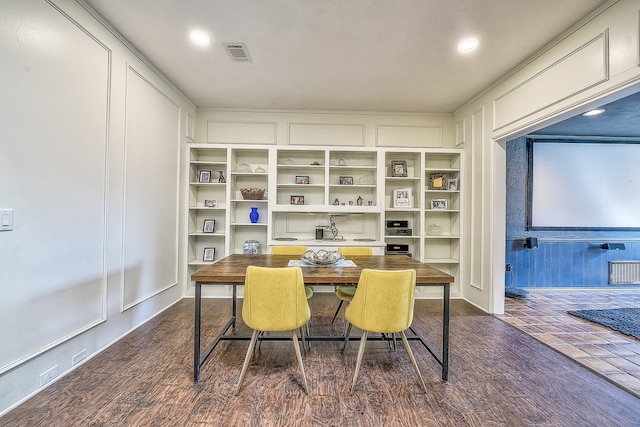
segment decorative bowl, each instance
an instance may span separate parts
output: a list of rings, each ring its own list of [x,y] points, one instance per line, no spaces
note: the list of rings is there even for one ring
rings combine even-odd
[[[309,264],[316,265],[331,265],[345,258],[336,251],[327,251],[322,249],[315,252],[312,250],[308,250],[301,256],[301,260]]]
[[[235,169],[236,172],[243,173],[251,173],[252,171],[251,167],[249,164],[245,163],[240,163],[242,164],[236,164]]]
[[[263,197],[265,192],[265,189],[255,188],[241,188],[240,191],[243,198],[243,199],[248,200],[262,200]]]

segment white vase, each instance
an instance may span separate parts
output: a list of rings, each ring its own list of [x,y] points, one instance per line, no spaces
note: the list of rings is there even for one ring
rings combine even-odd
[[[260,253],[260,242],[256,240],[248,240],[244,242],[243,247],[243,253],[246,254],[256,254]]]

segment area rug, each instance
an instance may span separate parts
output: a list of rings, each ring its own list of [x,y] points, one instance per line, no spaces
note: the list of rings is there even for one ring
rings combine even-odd
[[[640,340],[640,308],[617,308],[615,309],[589,310],[584,310],[568,311],[569,314],[586,319],[592,322],[600,324],[614,330],[633,337]]]

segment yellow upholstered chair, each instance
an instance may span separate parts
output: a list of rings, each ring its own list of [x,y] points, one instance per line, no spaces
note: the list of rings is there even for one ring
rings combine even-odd
[[[338,286],[334,287],[334,293],[340,302],[332,320],[332,324],[334,322],[344,302],[350,302],[352,299],[355,292],[355,286],[351,285],[345,286]],[[339,247],[338,252],[342,255],[346,257],[350,255],[373,255],[373,250],[369,247]]]
[[[388,334],[400,333],[405,348],[412,363],[422,389],[426,394],[426,387],[404,332],[412,324],[415,295],[416,279],[416,270],[383,270],[363,269],[352,301],[345,311],[345,319],[349,322],[342,350],[343,352],[348,341],[352,325],[360,328],[363,332],[360,342],[355,371],[350,392],[354,392],[363,356],[368,332]]]
[[[259,332],[270,331],[291,331],[294,347],[301,373],[304,390],[309,393],[297,336],[295,330],[302,327],[310,320],[310,310],[304,290],[303,274],[300,267],[269,268],[265,267],[249,266],[246,271],[242,317],[245,324],[254,330],[250,342],[235,392],[236,396],[240,390],[255,347]]]
[[[278,255],[285,255],[296,256],[298,257],[304,254],[307,250],[307,246],[272,246],[271,250],[271,254]],[[308,300],[313,296],[313,288],[305,286],[305,292]]]

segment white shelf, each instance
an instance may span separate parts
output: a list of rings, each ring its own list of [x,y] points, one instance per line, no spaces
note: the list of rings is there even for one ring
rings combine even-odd
[[[315,169],[323,169],[326,167],[323,165],[316,165],[306,164],[308,165],[300,164],[277,164],[277,169],[281,170],[285,170],[290,169],[288,170]]]
[[[460,213],[460,210],[456,209],[425,209],[425,213],[446,213],[444,214],[451,213]]]
[[[189,185],[196,186],[215,186],[226,187],[226,183],[212,182],[207,183],[201,182],[190,182]]]
[[[459,173],[461,169],[457,168],[425,168],[425,172],[427,173],[434,172],[444,172]]]
[[[443,259],[437,258],[425,258],[422,262],[429,264],[459,264],[460,262],[459,260],[451,258],[441,258]]]
[[[191,210],[199,210],[218,211],[226,211],[226,207],[223,205],[217,204],[219,205],[215,207],[199,206],[189,206],[190,211]]]
[[[220,161],[204,161],[192,160],[191,159],[190,164],[194,165],[203,166],[221,166],[226,167],[226,162]]]
[[[188,262],[189,267],[190,266],[203,266],[210,265],[216,262],[217,261],[210,262],[212,261],[193,260],[192,260]]]
[[[314,188],[324,188],[324,184],[306,184],[284,183],[278,183],[277,186],[278,188],[287,189],[293,189]]]

